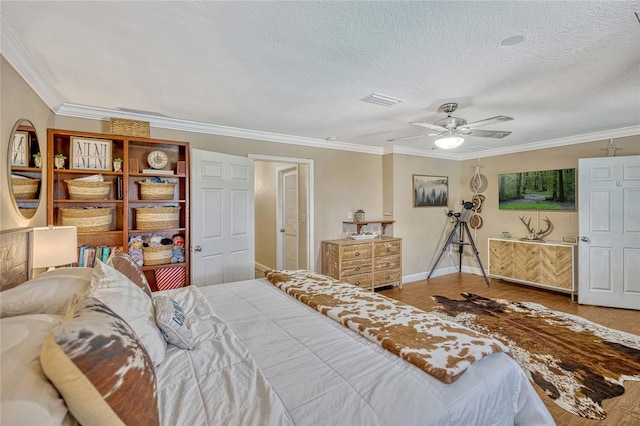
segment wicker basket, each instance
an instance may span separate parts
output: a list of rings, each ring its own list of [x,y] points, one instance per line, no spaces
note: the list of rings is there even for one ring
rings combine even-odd
[[[109,199],[111,188],[113,182],[108,181],[104,182],[90,182],[74,180],[65,180],[68,187],[69,199],[74,200],[90,200]]]
[[[145,121],[130,120],[126,119],[112,118],[110,120],[110,134],[141,137],[148,138],[150,137],[150,123]]]
[[[143,265],[157,265],[170,263],[172,255],[172,245],[158,245],[160,246],[143,247]]]
[[[145,200],[174,200],[175,188],[177,184],[173,182],[165,183],[150,182],[138,181],[140,185],[140,199]]]
[[[177,207],[146,207],[136,208],[136,226],[138,230],[157,229],[164,229],[179,228],[179,220],[180,206]]]
[[[36,212],[37,209],[35,208],[19,208],[19,210],[21,214],[24,218],[32,218]]]
[[[38,186],[40,182],[40,179],[28,179],[30,178],[20,179],[12,178],[12,188],[14,195],[15,199],[20,200],[30,199],[34,199],[38,191]]]
[[[63,226],[77,226],[79,232],[107,231],[111,229],[113,207],[108,207],[104,208],[60,208]]]

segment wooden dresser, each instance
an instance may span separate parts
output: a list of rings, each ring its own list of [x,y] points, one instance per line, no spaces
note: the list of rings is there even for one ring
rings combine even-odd
[[[572,301],[577,290],[575,276],[574,246],[561,243],[499,238],[488,238],[489,250],[489,276],[494,277],[571,294]]]
[[[356,285],[369,290],[390,285],[402,287],[401,252],[401,238],[383,237],[370,240],[355,240],[347,239],[322,241],[322,273],[333,278]]]

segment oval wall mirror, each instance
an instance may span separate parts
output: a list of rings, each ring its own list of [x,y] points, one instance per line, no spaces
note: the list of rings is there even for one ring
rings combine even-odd
[[[8,146],[9,175],[9,189],[15,208],[23,218],[30,219],[35,214],[40,202],[43,159],[41,155],[40,145],[35,128],[29,120],[21,119],[16,122],[11,133]]]

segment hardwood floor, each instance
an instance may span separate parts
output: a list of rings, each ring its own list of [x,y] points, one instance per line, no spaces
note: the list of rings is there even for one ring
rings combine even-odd
[[[461,273],[453,274],[415,282],[404,285],[402,290],[395,288],[380,291],[380,293],[427,311],[431,310],[437,305],[429,296],[438,295],[459,299],[462,292],[468,292],[491,298],[501,298],[516,301],[529,301],[541,304],[551,309],[573,314],[608,327],[635,334],[640,334],[640,311],[629,310],[582,305],[571,301],[569,295],[538,289],[494,279],[488,287],[481,276]],[[640,425],[640,382],[626,381],[624,385],[626,390],[624,395],[617,398],[605,400],[603,405],[608,414],[605,420],[590,420],[572,414],[560,408],[535,385],[534,387],[549,410],[558,425],[578,426],[583,425],[611,426],[632,425]]]

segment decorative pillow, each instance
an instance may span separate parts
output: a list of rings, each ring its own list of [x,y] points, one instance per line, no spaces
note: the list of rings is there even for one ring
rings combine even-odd
[[[154,367],[144,347],[133,330],[126,322],[100,301],[90,297],[84,298],[76,297],[77,305],[71,308],[63,324],[53,329],[43,344],[41,352],[41,363],[44,372],[63,397],[72,415],[83,425],[99,424],[158,425],[159,421]]]
[[[152,293],[147,280],[140,266],[127,254],[115,249],[111,254],[106,263],[108,265],[112,266],[121,273],[131,280],[135,284],[141,288],[150,298]]]
[[[99,261],[95,265],[91,282],[87,296],[94,297],[101,301],[129,324],[142,342],[154,364],[159,365],[164,358],[167,344],[155,322],[155,314],[152,299],[142,290],[121,273],[109,266]]]
[[[164,336],[167,342],[183,349],[191,350],[193,347],[193,339],[188,320],[181,306],[174,300],[167,296],[159,295],[154,297],[156,323]]]
[[[1,370],[0,393],[1,397],[0,424],[5,425],[61,425],[68,413],[64,401],[55,388],[46,377],[40,365],[40,350],[45,339],[52,329],[61,323],[62,315],[38,314],[18,316],[2,319],[0,323],[1,352],[0,357],[2,366]]]
[[[0,318],[19,315],[38,314],[50,314],[63,315],[70,300],[76,292],[84,292],[90,284],[93,271],[91,268],[61,268],[46,272],[14,288],[4,291],[0,295]]]

